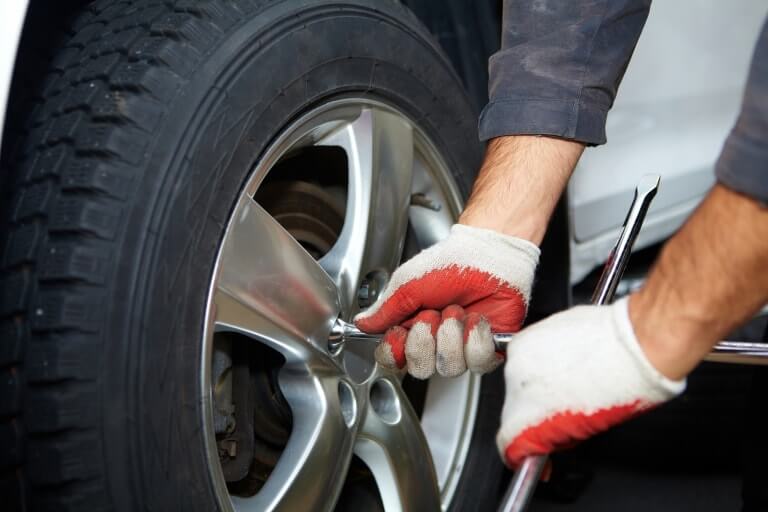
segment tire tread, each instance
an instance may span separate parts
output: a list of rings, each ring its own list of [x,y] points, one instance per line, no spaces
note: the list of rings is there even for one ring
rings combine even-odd
[[[14,194],[0,254],[0,391],[0,443],[13,449],[0,455],[0,488],[13,509],[56,510],[106,510],[112,507],[105,490],[97,412],[97,370],[103,341],[99,337],[100,317],[106,313],[100,294],[107,294],[107,278],[116,248],[115,241],[132,187],[141,175],[146,153],[169,102],[211,46],[254,5],[246,1],[233,1],[218,7],[215,2],[126,1],[98,0],[87,6],[65,31],[71,36],[52,59],[44,82],[27,107],[31,114],[18,136],[9,167],[15,173]]]

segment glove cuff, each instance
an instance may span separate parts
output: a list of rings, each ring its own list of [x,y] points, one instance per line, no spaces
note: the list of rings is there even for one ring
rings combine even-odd
[[[613,324],[616,331],[617,338],[631,357],[643,379],[647,382],[649,389],[652,393],[657,394],[658,402],[666,401],[682,393],[686,387],[686,379],[673,380],[666,377],[654,367],[645,354],[636,337],[628,312],[628,297],[624,297],[614,303],[611,307]]]
[[[490,229],[482,228],[461,224],[454,224],[451,228],[451,233],[458,237],[471,239],[478,243],[501,245],[507,247],[508,249],[520,252],[530,259],[535,267],[538,263],[540,255],[540,248],[535,244],[525,239],[504,234]]]
[[[425,252],[429,252],[433,249],[440,254],[433,264],[437,267],[453,264],[466,268],[477,268],[489,273],[518,289],[527,305],[529,301],[535,272],[539,260],[540,250],[535,244],[523,239],[502,234],[492,230],[458,224],[454,224],[451,229],[451,234],[440,247],[434,246]]]

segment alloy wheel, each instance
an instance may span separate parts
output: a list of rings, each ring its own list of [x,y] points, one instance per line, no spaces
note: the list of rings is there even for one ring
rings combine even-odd
[[[222,510],[301,510],[311,503],[316,510],[333,509],[342,490],[354,455],[363,461],[374,477],[385,510],[434,510],[449,503],[459,477],[473,429],[480,379],[468,374],[456,379],[431,379],[416,409],[400,374],[378,367],[373,360],[373,343],[361,343],[329,348],[328,336],[337,318],[350,320],[363,304],[369,304],[402,258],[406,243],[423,249],[445,236],[460,210],[461,200],[449,169],[425,133],[408,116],[390,105],[369,99],[348,97],[320,106],[291,124],[260,159],[234,208],[221,245],[210,290],[202,356],[201,390],[207,411],[202,421],[208,443],[209,465]],[[231,356],[233,344],[252,344],[279,354],[279,365],[273,369],[277,385],[272,397],[289,411],[288,436],[263,482],[252,493],[232,493],[221,467],[221,433],[232,426],[223,421],[217,393],[232,393],[232,382],[216,355],[223,338]],[[343,151],[347,177],[342,191],[333,189],[327,196],[341,199],[339,228],[332,241],[322,235],[337,223],[334,216],[277,214],[267,206],[277,192],[264,195],[282,163],[309,148]],[[333,210],[334,200],[304,184],[289,188],[316,200]],[[257,411],[253,429],[259,431],[259,415],[267,412]]]

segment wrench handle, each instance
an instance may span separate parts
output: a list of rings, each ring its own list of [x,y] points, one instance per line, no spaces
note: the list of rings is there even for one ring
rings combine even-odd
[[[639,233],[651,202],[657,192],[660,180],[659,175],[644,175],[636,187],[633,200],[624,223],[623,229],[615,246],[609,255],[591,301],[595,305],[603,305],[611,302],[619,282],[627,266],[633,245]],[[547,460],[547,455],[528,456],[515,473],[506,493],[499,512],[522,512],[526,510]],[[493,335],[497,345],[509,342],[512,338],[513,334],[503,333]]]

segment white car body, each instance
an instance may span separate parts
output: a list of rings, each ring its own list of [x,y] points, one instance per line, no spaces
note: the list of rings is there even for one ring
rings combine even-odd
[[[6,111],[18,46],[21,38],[28,2],[24,0],[8,0],[0,3],[0,130],[0,142],[2,137]]]
[[[570,183],[568,193],[571,229],[571,279],[574,284],[605,260],[617,237],[638,178],[647,173],[661,174],[661,186],[636,245],[636,249],[658,243],[671,235],[692,211],[714,181],[714,165],[723,142],[736,118],[754,44],[768,9],[768,4],[759,0],[743,0],[735,4],[714,0],[686,0],[682,1],[657,1],[654,5],[607,122],[608,144],[585,152]],[[23,0],[0,1],[0,119],[4,122],[15,61],[28,3]]]
[[[654,1],[648,20],[607,121],[607,145],[586,150],[570,183],[568,196],[571,226],[571,280],[576,283],[606,258],[617,238],[637,182],[644,173],[661,174],[661,185],[635,246],[639,249],[664,240],[677,230],[714,182],[714,166],[724,141],[737,116],[755,42],[768,10],[768,3],[758,0],[745,0],[734,3],[715,0]]]

